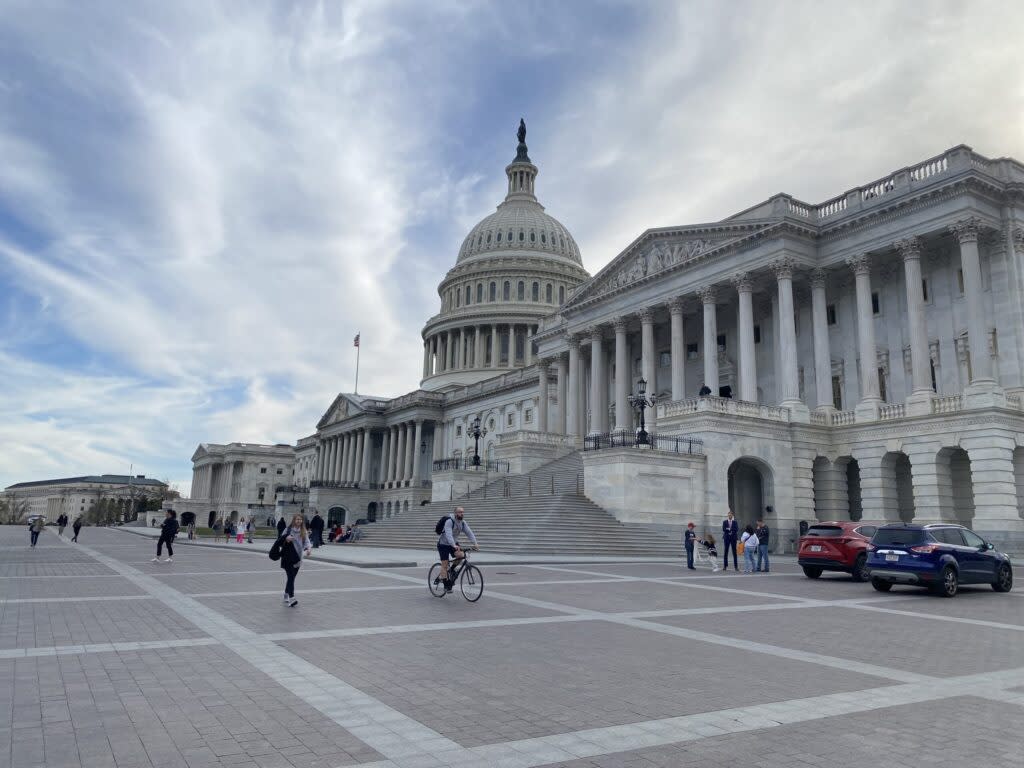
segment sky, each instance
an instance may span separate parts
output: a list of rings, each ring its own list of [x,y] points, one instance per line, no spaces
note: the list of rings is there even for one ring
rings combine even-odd
[[[70,475],[133,472],[167,480],[188,494],[192,454],[199,442],[293,442],[310,433],[337,393],[354,389],[354,334],[361,333],[360,393],[394,397],[417,387],[422,357],[421,326],[440,306],[436,289],[469,229],[501,200],[520,116],[526,118],[539,199],[574,235],[593,274],[647,228],[718,220],[783,191],[816,203],[962,143],[987,156],[1024,158],[1024,4],[1016,2],[613,2],[600,0],[265,2],[0,0],[0,485]]]

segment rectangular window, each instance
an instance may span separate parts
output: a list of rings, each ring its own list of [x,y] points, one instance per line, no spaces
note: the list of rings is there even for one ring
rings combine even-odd
[[[827,323],[829,326],[833,326],[837,324],[837,317],[836,308],[835,304],[830,304],[826,306]]]
[[[726,335],[718,335],[716,341],[717,347],[719,351],[726,351]]]
[[[934,361],[930,360],[930,364],[931,382],[933,391],[937,393],[937,380],[935,368]]]
[[[759,325],[754,325],[753,330],[753,335],[754,343],[757,344],[761,343],[761,330]]]
[[[456,437],[461,437],[462,435],[462,426],[457,424],[456,429]]]
[[[510,413],[508,414],[507,415],[507,426],[511,426],[510,427],[514,425],[514,414]]]
[[[878,292],[873,292],[871,296],[872,310],[874,316],[880,315],[880,301]]]
[[[278,475],[282,475],[283,473],[283,469],[280,469],[280,468],[276,470],[276,474]]]
[[[880,368],[877,370],[879,390],[880,397],[883,402],[888,402],[886,387],[886,378],[884,373],[884,369]]]
[[[957,273],[957,284],[959,295],[963,296],[965,292],[963,270],[958,268]]]
[[[699,355],[699,345],[695,343],[693,344],[687,344],[687,358],[691,360],[697,359]]]
[[[266,467],[261,467],[260,470],[260,474],[266,474],[267,470]]]
[[[532,409],[526,409],[524,413],[524,419],[525,423],[532,423]]]
[[[843,410],[842,395],[842,386],[840,376],[832,376],[832,390],[834,407],[838,410]]]
[[[659,366],[662,368],[666,368],[670,367],[671,363],[671,356],[670,352],[661,352],[659,356]]]
[[[930,301],[929,294],[928,282],[926,279],[922,279],[922,292],[923,300],[926,304]]]

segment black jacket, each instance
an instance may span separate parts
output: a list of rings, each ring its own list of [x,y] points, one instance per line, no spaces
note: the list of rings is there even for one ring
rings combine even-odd
[[[287,526],[282,516],[278,522],[276,527],[279,537],[282,535]]]
[[[179,524],[176,518],[166,518],[163,522],[161,526],[162,531],[161,536],[166,539],[173,538],[179,532]]]
[[[312,519],[310,525],[310,529],[316,531],[322,531],[324,528],[324,519],[317,514]]]
[[[738,522],[735,518],[730,522],[727,517],[722,523],[723,538],[727,541],[734,541],[737,539],[739,532]]]

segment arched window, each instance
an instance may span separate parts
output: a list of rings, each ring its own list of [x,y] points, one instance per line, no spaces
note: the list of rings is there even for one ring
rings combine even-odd
[[[511,244],[513,240],[513,231],[510,229],[507,234],[507,238],[509,243]]]
[[[531,230],[530,236],[530,240],[531,244],[536,242],[536,237],[535,233]]]
[[[497,296],[496,289],[496,283],[492,281],[489,286],[489,301],[493,302],[496,301]]]
[[[476,301],[478,304],[483,302],[483,284],[478,282],[477,287],[477,292]]]
[[[525,239],[525,234],[523,230],[520,230],[519,235],[519,241],[524,243]]]
[[[465,302],[467,306],[471,303],[472,292],[470,284],[465,287]]]
[[[545,299],[548,304],[552,303],[553,297],[553,289],[552,284],[548,283],[546,286],[545,295],[546,299]]]
[[[541,235],[541,240],[542,244],[546,244],[546,234],[542,232]]]
[[[565,243],[564,238],[560,236],[559,238],[560,248],[563,249],[565,248]]]
[[[565,303],[565,286],[559,286],[559,306]]]
[[[461,304],[461,291],[457,289],[455,291],[455,306],[460,308]]]
[[[531,292],[531,300],[535,302],[539,301],[539,282],[533,282]]]
[[[525,284],[523,281],[519,281],[517,285],[517,301],[525,301]]]
[[[511,285],[509,281],[505,281],[503,284],[503,301],[509,301],[511,294]]]
[[[497,232],[497,241],[499,244],[502,240],[502,234],[499,230],[499,232]]]
[[[490,244],[492,239],[492,234],[488,231],[486,238],[487,245],[488,244]]]

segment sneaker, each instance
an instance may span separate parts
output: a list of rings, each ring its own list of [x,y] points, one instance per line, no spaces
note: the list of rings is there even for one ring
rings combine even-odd
[[[151,562],[160,562],[160,560],[159,556],[152,558]]]
[[[288,603],[289,607],[295,607],[297,606],[299,601],[296,599],[292,598]]]
[[[165,558],[164,562],[173,562],[173,561],[171,557],[166,557],[168,558]]]
[[[282,603],[286,606],[288,604],[290,599],[288,595],[284,595]]]

